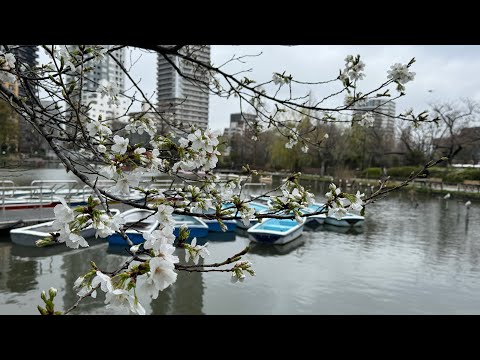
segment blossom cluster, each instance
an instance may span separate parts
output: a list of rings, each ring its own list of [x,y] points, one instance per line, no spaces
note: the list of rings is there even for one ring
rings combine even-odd
[[[362,198],[365,194],[361,194],[359,190],[355,195],[351,194],[343,193],[340,188],[337,188],[335,184],[331,183],[329,186],[329,191],[324,195],[329,203],[328,215],[336,218],[340,220],[347,214],[348,210],[351,210],[355,212],[361,212],[364,206],[364,202]]]
[[[61,203],[56,205],[54,209],[55,219],[52,224],[52,228],[55,230],[54,235],[50,238],[42,239],[36,242],[38,246],[45,246],[55,242],[64,243],[68,247],[76,249],[80,247],[89,247],[88,243],[82,234],[83,231],[93,227],[95,230],[95,237],[105,238],[114,233],[119,231],[125,222],[122,216],[118,213],[110,217],[106,212],[93,208],[99,203],[94,201],[90,196],[87,207],[79,206],[75,210],[69,207],[64,198],[60,198]]]
[[[285,145],[285,148],[290,149],[292,149],[298,142],[298,137],[296,129],[291,129],[288,133],[287,135],[288,141]]]
[[[215,168],[218,161],[218,156],[220,153],[217,149],[219,142],[218,137],[218,133],[208,129],[204,131],[192,128],[191,133],[186,137],[188,138],[180,137],[177,149],[180,159],[172,167],[173,172],[180,170],[188,171],[201,169],[207,171]]]
[[[340,74],[338,78],[347,89],[355,82],[358,80],[362,80],[365,76],[364,71],[365,67],[365,63],[360,60],[360,54],[355,57],[352,55],[348,55],[345,59],[345,65],[344,69],[340,71]]]
[[[282,196],[272,196],[270,206],[270,210],[282,214],[294,214],[297,222],[301,223],[305,220],[301,217],[302,213],[301,210],[306,208],[310,205],[314,203],[315,198],[314,194],[308,191],[298,182],[298,179],[295,175],[294,177],[285,179],[280,189],[282,193]]]
[[[387,72],[388,74],[387,78],[392,80],[397,83],[397,91],[404,91],[405,89],[404,85],[410,81],[414,80],[415,72],[409,71],[409,65],[397,63],[392,65],[390,70]]]
[[[358,123],[361,125],[365,127],[373,127],[374,125],[375,119],[373,113],[369,111],[370,112],[366,112],[363,114],[362,115],[361,119]]]
[[[98,287],[106,294],[105,304],[110,307],[124,308],[141,315],[145,314],[145,309],[138,300],[137,292],[153,299],[157,298],[159,293],[174,283],[178,277],[174,265],[179,262],[178,256],[174,255],[175,248],[174,246],[175,236],[173,232],[176,225],[173,215],[173,207],[161,204],[153,216],[160,222],[160,228],[151,232],[142,233],[144,240],[143,245],[145,257],[139,265],[133,264],[124,272],[109,274],[100,271],[95,267],[89,272],[79,277],[74,284],[79,290],[77,295],[81,297],[89,295],[95,298]],[[197,245],[195,237],[190,244],[183,244],[186,254],[186,263],[191,258],[196,265],[200,257],[204,258],[210,255],[206,245]],[[140,244],[131,247],[131,252],[140,257]]]
[[[284,73],[282,74],[276,72],[274,73],[273,74],[272,79],[275,85],[277,85],[290,84],[292,80],[292,76],[290,75],[285,75]]]

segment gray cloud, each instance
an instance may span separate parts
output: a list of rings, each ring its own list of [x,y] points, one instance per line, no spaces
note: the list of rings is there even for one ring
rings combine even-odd
[[[409,46],[377,45],[333,46],[329,45],[315,46],[294,46],[290,47],[269,45],[255,46],[222,46],[212,45],[212,62],[216,65],[220,65],[235,55],[250,55],[262,53],[261,57],[245,58],[246,64],[234,64],[226,67],[226,70],[233,71],[252,69],[247,76],[260,82],[270,80],[273,72],[285,72],[302,81],[318,81],[332,79],[338,75],[338,70],[344,66],[344,57],[349,54],[360,54],[366,65],[365,72],[367,77],[360,83],[360,91],[368,90],[386,79],[388,69],[395,63],[406,63],[415,56],[417,62],[411,67],[416,74],[415,80],[407,85],[407,95],[397,101],[397,113],[413,107],[415,111],[422,111],[428,107],[428,103],[432,102],[457,99],[461,97],[470,97],[480,101],[480,89],[476,75],[480,60],[480,46],[467,46],[453,45],[447,46],[413,45]],[[142,56],[133,67],[131,72],[133,79],[141,80],[140,87],[151,96],[155,90],[156,78],[156,55],[135,49],[132,53],[132,59]],[[209,122],[210,128],[221,129],[228,126],[230,113],[239,112],[239,104],[237,99],[226,100],[211,96]],[[338,88],[339,81],[334,86],[312,87],[314,96],[319,99]],[[338,104],[344,97],[339,97],[332,101],[326,103],[331,106]],[[299,87],[297,94],[304,94],[308,89]]]
[[[462,97],[471,97],[480,101],[480,89],[475,71],[480,63],[480,46],[422,46],[418,45],[406,46],[382,45],[352,46],[295,46],[291,47],[266,45],[258,46],[218,46],[212,45],[212,62],[219,66],[234,55],[263,54],[259,57],[245,59],[246,64],[227,66],[230,71],[237,71],[241,69],[253,69],[247,76],[260,82],[270,80],[274,71],[290,73],[297,79],[305,81],[317,81],[330,79],[336,77],[343,66],[345,56],[349,54],[360,54],[366,65],[366,78],[361,82],[360,89],[369,89],[385,80],[390,66],[395,63],[406,63],[415,56],[417,62],[411,67],[416,74],[415,81],[407,84],[407,95],[397,101],[397,113],[413,107],[415,111],[421,111],[427,108],[429,102],[452,100]],[[211,96],[210,101],[210,112],[209,125],[213,128],[222,129],[228,126],[230,113],[239,111],[238,100],[233,99],[227,100]],[[155,56],[150,54],[142,59],[133,70],[134,75],[143,78],[142,83],[151,95],[155,87]],[[317,86],[312,88],[317,99],[329,94],[331,90],[338,87],[326,86],[322,88]],[[337,98],[335,103],[330,102],[329,106],[337,104],[343,98]]]

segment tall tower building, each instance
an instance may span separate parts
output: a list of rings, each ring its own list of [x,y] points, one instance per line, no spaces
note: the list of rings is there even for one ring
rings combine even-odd
[[[208,125],[209,91],[206,85],[200,83],[194,80],[187,79],[178,73],[175,68],[176,66],[184,76],[203,81],[208,83],[208,74],[199,70],[197,66],[193,63],[185,61],[177,56],[170,56],[168,61],[163,55],[159,54],[157,64],[157,82],[158,110],[165,113],[169,114],[169,118],[184,126],[194,125],[199,128],[205,129]],[[210,63],[210,45],[190,45],[179,50],[184,54],[194,57],[199,61],[205,63]],[[176,65],[174,67],[170,62]]]
[[[118,95],[119,102],[118,106],[109,103],[109,97],[105,96],[102,99],[102,94],[96,91],[104,79],[110,83],[114,83],[119,92],[123,92],[125,87],[125,82],[124,73],[119,65],[109,56],[105,56],[99,63],[95,65],[93,70],[86,74],[87,80],[83,82],[83,85],[80,97],[81,104],[90,107],[88,114],[90,118],[97,119],[100,114],[103,119],[116,119],[124,115],[128,107],[128,101],[124,96]],[[112,53],[121,64],[124,64],[125,58],[125,47]],[[73,74],[67,77],[67,83],[77,78]]]

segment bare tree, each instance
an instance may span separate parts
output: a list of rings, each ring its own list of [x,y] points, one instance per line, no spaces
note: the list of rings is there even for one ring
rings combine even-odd
[[[448,161],[450,165],[464,148],[480,140],[480,133],[472,126],[478,122],[478,117],[480,110],[479,104],[471,99],[462,99],[456,102],[435,104],[431,104],[433,115],[438,119],[438,127],[429,126],[428,129],[433,130],[434,137],[432,143],[434,150],[449,159]]]

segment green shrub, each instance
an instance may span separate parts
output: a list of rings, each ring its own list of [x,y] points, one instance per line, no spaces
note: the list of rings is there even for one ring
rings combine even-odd
[[[464,170],[464,180],[480,180],[480,169],[467,169],[469,170]]]
[[[449,171],[449,169],[445,167],[435,166],[428,169],[430,173],[430,177],[442,178],[445,181],[444,177],[445,178]]]
[[[382,169],[378,167],[373,167],[371,168],[366,168],[368,169],[364,170],[364,174],[365,178],[380,178],[380,177],[382,173]]]
[[[463,171],[456,170],[452,170],[448,172],[444,178],[443,177],[444,182],[451,183],[459,183],[463,182],[464,178]]]

